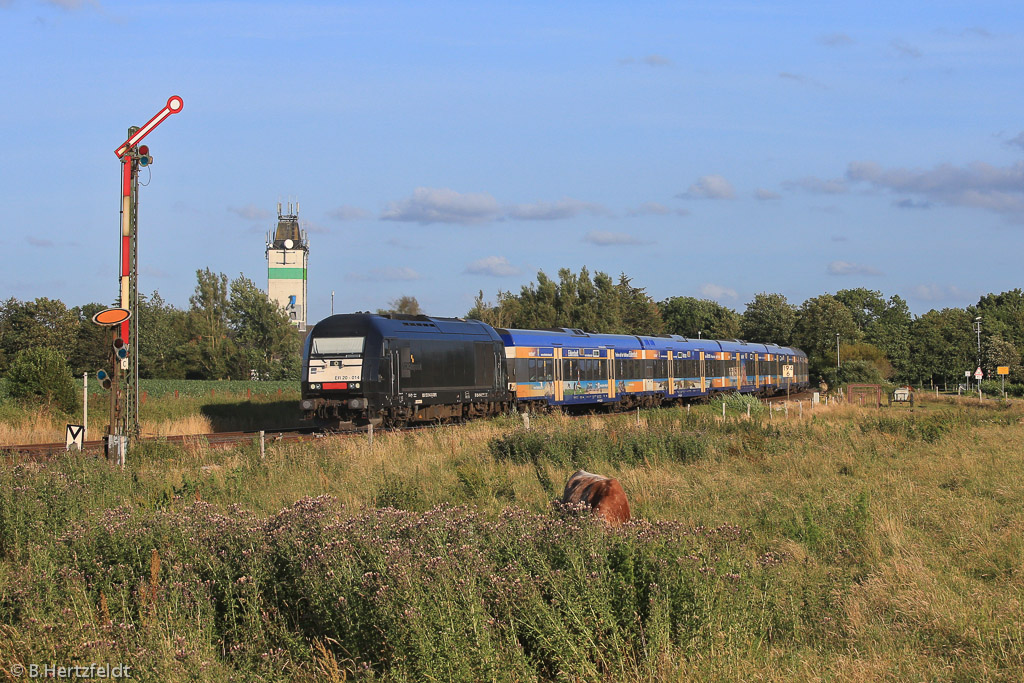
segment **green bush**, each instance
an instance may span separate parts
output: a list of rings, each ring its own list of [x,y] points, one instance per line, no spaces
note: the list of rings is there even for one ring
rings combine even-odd
[[[843,361],[841,368],[830,367],[822,369],[820,373],[821,378],[832,387],[850,384],[887,384],[886,380],[875,365],[868,361],[860,360]]]
[[[982,390],[985,395],[992,396],[1001,396],[1004,389],[1004,383],[999,379],[982,380]],[[1006,382],[1005,387],[1006,395],[1017,397],[1024,396],[1024,384],[1019,384]]]
[[[39,400],[67,412],[73,412],[78,406],[76,387],[69,367],[59,352],[53,349],[36,347],[22,350],[15,355],[7,374],[7,389],[11,397],[20,399]]]
[[[517,430],[490,440],[489,449],[495,459],[523,463],[548,462],[571,468],[589,468],[596,462],[637,465],[649,461],[664,461],[689,462],[705,457],[708,445],[703,437],[688,431],[682,431],[678,422],[669,424],[642,428],[630,426],[612,426],[608,430],[596,431],[584,425],[575,425],[549,433],[539,430]]]

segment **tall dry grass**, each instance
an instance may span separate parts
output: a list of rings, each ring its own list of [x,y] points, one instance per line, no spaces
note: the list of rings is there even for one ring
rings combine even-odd
[[[272,516],[308,497],[333,496],[345,508],[338,514],[347,519],[363,510],[390,507],[426,514],[440,504],[470,504],[486,519],[497,519],[508,509],[544,512],[576,466],[619,477],[629,497],[634,516],[652,522],[674,521],[695,529],[740,528],[746,533],[745,547],[772,566],[758,586],[760,605],[731,606],[724,600],[703,624],[699,649],[674,646],[636,669],[622,665],[612,680],[742,680],[805,681],[946,680],[1016,681],[1024,665],[1024,465],[1024,412],[1019,404],[965,404],[922,397],[912,413],[908,406],[878,409],[846,404],[789,409],[752,419],[707,407],[642,412],[639,426],[635,415],[571,418],[533,416],[529,433],[515,417],[373,437],[326,437],[303,443],[268,443],[263,460],[255,443],[222,452],[197,443],[181,448],[149,443],[131,454],[126,474],[68,464],[59,473],[81,483],[65,505],[81,505],[81,518],[132,501],[133,509],[175,511],[198,498],[222,512],[237,504],[259,516]],[[323,680],[343,674],[347,655],[331,646],[332,633],[317,632],[313,644],[291,644],[295,658],[281,663]],[[477,623],[454,600],[422,589],[468,623]],[[485,646],[471,637],[452,643],[455,659]],[[211,653],[220,678],[231,674],[231,659]],[[148,550],[144,550],[136,583],[149,579]],[[386,666],[375,671],[379,677],[401,677]],[[0,574],[22,571],[9,559]],[[678,451],[662,448],[682,435]]]

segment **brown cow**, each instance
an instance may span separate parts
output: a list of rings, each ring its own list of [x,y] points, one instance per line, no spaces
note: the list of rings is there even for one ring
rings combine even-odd
[[[594,513],[610,525],[617,526],[630,519],[630,508],[624,491],[620,483],[615,479],[579,470],[572,475],[567,481],[561,502],[563,504],[582,504],[590,507]]]

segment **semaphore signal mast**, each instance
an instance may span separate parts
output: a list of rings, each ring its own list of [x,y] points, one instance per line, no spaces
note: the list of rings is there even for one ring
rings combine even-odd
[[[121,161],[121,210],[119,252],[119,309],[109,309],[110,315],[97,314],[93,321],[111,328],[111,374],[101,369],[98,374],[105,387],[110,379],[111,401],[110,423],[108,427],[108,450],[116,449],[119,461],[123,463],[126,439],[138,437],[140,430],[138,415],[139,387],[138,282],[138,237],[137,232],[138,168],[149,166],[153,161],[148,146],[138,144],[169,116],[183,110],[183,99],[176,95],[169,98],[164,108],[141,127],[129,127],[127,140],[115,150],[115,154]],[[112,311],[124,311],[118,315]],[[132,330],[133,318],[136,329]]]

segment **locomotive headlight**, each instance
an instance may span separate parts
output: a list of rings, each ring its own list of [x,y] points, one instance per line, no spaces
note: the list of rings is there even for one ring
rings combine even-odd
[[[319,390],[321,387],[321,385],[317,383],[312,383],[308,386],[310,390]]]
[[[351,383],[350,386],[352,388],[358,389],[360,385],[359,383]]]

